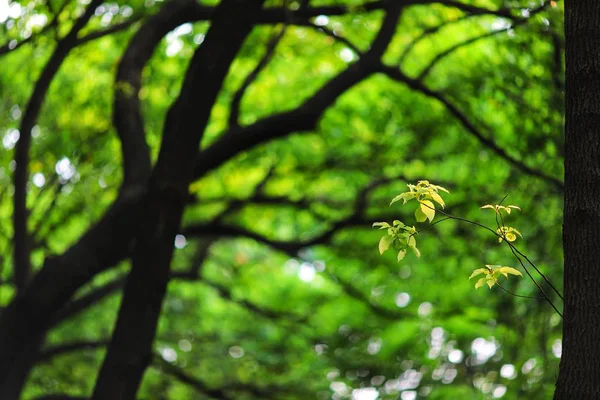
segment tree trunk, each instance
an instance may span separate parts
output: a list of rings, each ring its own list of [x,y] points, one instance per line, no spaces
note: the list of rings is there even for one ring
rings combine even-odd
[[[137,236],[132,261],[132,269],[127,280],[114,333],[96,383],[92,399],[97,400],[134,400],[143,375],[152,358],[152,346],[168,281],[175,237],[179,229],[184,208],[189,197],[188,188],[193,176],[195,161],[202,136],[209,119],[210,113],[231,64],[258,17],[264,0],[223,0],[217,8],[205,40],[195,53],[187,72],[179,96],[167,114],[160,153],[150,181],[148,194],[144,207],[144,217]]]
[[[554,399],[600,399],[600,294],[595,269],[600,267],[600,46],[600,2],[596,0],[571,0],[565,2],[566,56],[566,127],[565,162],[565,197],[563,235],[564,259],[564,291],[563,351]]]

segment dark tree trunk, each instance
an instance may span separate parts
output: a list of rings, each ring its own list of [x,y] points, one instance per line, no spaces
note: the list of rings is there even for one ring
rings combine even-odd
[[[563,338],[563,351],[554,399],[600,399],[600,290],[596,276],[596,268],[600,268],[600,45],[600,0],[571,0],[565,2],[566,50],[566,133],[565,156],[565,197],[563,235],[564,257],[564,288],[565,292]]]
[[[144,372],[152,359],[152,346],[168,281],[175,237],[179,229],[184,208],[189,197],[188,187],[193,177],[195,161],[202,135],[209,119],[211,110],[232,62],[257,19],[264,0],[223,0],[216,10],[209,30],[204,41],[192,58],[179,96],[167,114],[160,153],[149,183],[149,190],[144,206],[144,218],[138,234],[132,259],[132,269],[127,280],[114,333],[96,383],[93,395],[93,400],[134,400]]]

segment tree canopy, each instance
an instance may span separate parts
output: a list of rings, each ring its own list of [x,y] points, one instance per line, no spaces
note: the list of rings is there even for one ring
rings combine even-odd
[[[186,187],[184,213],[174,239],[168,287],[152,349],[152,360],[137,394],[140,399],[457,399],[546,399],[553,392],[561,354],[561,320],[529,279],[510,279],[502,285],[520,298],[496,288],[475,290],[468,276],[491,259],[516,268],[514,257],[491,236],[449,219],[418,236],[421,258],[408,255],[399,263],[391,252],[379,255],[373,222],[412,217],[412,211],[388,202],[409,184],[425,178],[450,190],[443,198],[452,214],[493,225],[493,214],[478,207],[506,199],[523,210],[513,215],[524,238],[521,248],[558,288],[562,280],[562,244],[564,45],[562,4],[552,1],[456,0],[359,0],[267,1],[259,12],[225,8],[230,1],[0,1],[0,199],[0,343],[15,343],[15,359],[0,359],[0,376],[27,352],[33,360],[20,396],[27,399],[60,394],[85,398],[91,396],[113,332],[131,260],[143,259],[136,230],[148,235],[145,197],[147,182],[174,182],[172,190]],[[224,73],[222,86],[212,74],[220,67]],[[185,135],[197,135],[198,148]],[[184,154],[194,154],[190,169]],[[138,336],[128,338],[133,349]]]

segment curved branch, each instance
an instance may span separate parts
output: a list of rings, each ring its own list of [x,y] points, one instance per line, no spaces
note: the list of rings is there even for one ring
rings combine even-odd
[[[196,2],[188,0],[173,0],[164,6],[158,13],[151,17],[134,35],[120,61],[115,81],[115,94],[113,106],[113,122],[121,141],[124,169],[124,177],[121,195],[127,195],[131,192],[135,194],[145,190],[146,184],[151,172],[151,163],[148,145],[147,146],[138,93],[141,87],[142,70],[154,52],[161,39],[175,27],[187,21],[189,13],[194,9]]]
[[[144,222],[138,231],[132,258],[132,267],[126,283],[113,336],[96,382],[92,399],[97,400],[134,398],[144,372],[150,361],[151,349],[168,281],[175,236],[179,228],[188,195],[188,188],[193,176],[194,159],[215,101],[231,65],[243,43],[253,27],[264,0],[224,0],[219,5],[205,39],[196,51],[186,72],[180,94],[167,113],[160,153],[149,183],[148,194],[143,208]]]
[[[198,154],[194,178],[198,178],[238,154],[262,143],[287,136],[293,132],[309,131],[314,130],[326,109],[334,103],[340,95],[353,86],[372,74],[380,63],[380,59],[392,38],[396,30],[397,23],[402,11],[402,7],[394,7],[387,13],[380,29],[371,47],[361,58],[328,82],[315,94],[296,109],[267,117],[247,127],[233,129],[225,133],[213,144]]]
[[[441,93],[433,90],[426,86],[421,82],[407,76],[402,72],[395,68],[381,64],[378,70],[395,81],[402,82],[412,89],[440,102],[477,140],[509,163],[528,175],[539,178],[549,183],[557,189],[562,192],[564,188],[563,182],[557,178],[546,174],[527,165],[522,161],[517,159],[510,155],[496,143],[481,132],[473,122],[454,104]]]
[[[240,87],[235,93],[231,101],[229,119],[229,128],[239,127],[239,118],[241,101],[248,88],[256,79],[262,70],[267,66],[274,54],[277,46],[283,37],[286,31],[286,25],[281,30],[270,39],[267,45],[267,48],[265,53],[256,66],[245,79]]]
[[[37,120],[47,92],[54,77],[58,71],[62,63],[76,43],[78,33],[87,23],[94,13],[97,6],[101,4],[103,0],[92,0],[81,17],[78,18],[67,35],[59,41],[49,60],[44,67],[35,85],[33,92],[28,100],[20,127],[20,140],[16,143],[15,154],[16,169],[13,176],[14,192],[14,209],[13,213],[14,235],[14,274],[16,286],[20,291],[24,288],[28,280],[30,272],[30,240],[27,227],[28,213],[26,202],[27,198],[27,183],[29,175],[29,153],[31,142],[31,131]]]

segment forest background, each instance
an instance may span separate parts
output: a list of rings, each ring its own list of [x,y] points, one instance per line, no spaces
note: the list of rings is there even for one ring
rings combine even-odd
[[[561,353],[561,319],[543,299],[518,298],[497,289],[474,289],[469,273],[489,262],[517,267],[515,259],[493,236],[449,220],[418,236],[421,259],[410,255],[397,264],[395,255],[376,251],[380,233],[370,227],[374,221],[412,220],[412,210],[388,203],[409,184],[424,178],[449,189],[446,211],[493,226],[494,216],[478,207],[503,199],[522,208],[510,216],[524,237],[519,246],[560,290],[563,272],[561,231],[564,122],[563,10],[560,2],[480,0],[474,1],[267,1],[262,12],[235,12],[220,21],[226,29],[207,36],[211,24],[217,27],[217,2],[205,1],[0,1],[0,290],[1,322],[20,325],[2,345],[22,352],[19,377],[5,377],[1,386],[26,399],[60,394],[83,398],[92,394],[119,312],[122,291],[131,263],[142,250],[132,250],[128,230],[146,226],[153,218],[121,219],[122,224],[98,230],[119,204],[138,195],[136,183],[156,180],[161,170],[188,189],[182,221],[168,242],[174,249],[169,282],[157,330],[140,322],[126,345],[152,340],[152,359],[137,394],[142,399],[441,399],[547,399],[553,394]],[[201,145],[172,150],[171,156],[183,161],[191,148],[194,156],[191,184],[159,156],[164,131],[184,144],[170,129],[195,133]],[[240,36],[230,64],[214,62],[225,74],[222,82],[190,61],[202,46],[219,52],[246,23],[251,29]],[[214,102],[186,88],[186,74],[217,83]],[[510,279],[503,286],[520,296],[540,296],[530,279]],[[167,119],[168,109],[183,113],[182,119]],[[0,359],[0,376],[9,369],[10,361]],[[94,238],[92,250],[80,245]],[[73,264],[93,265],[81,272]]]

